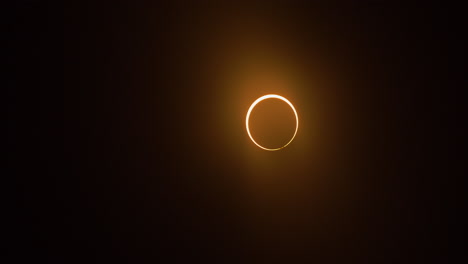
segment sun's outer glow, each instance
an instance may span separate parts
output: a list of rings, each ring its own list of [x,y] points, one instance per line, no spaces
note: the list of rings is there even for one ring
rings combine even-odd
[[[291,143],[295,137],[298,130],[298,126],[299,122],[297,113],[294,107],[290,101],[283,97],[278,95],[273,94],[270,94],[262,96],[261,97],[254,101],[248,110],[246,117],[246,129],[249,136],[253,143],[255,144],[262,149],[269,151],[276,151],[281,149],[285,147]],[[296,126],[294,134],[290,140],[290,141],[285,144],[284,146],[277,148],[266,148],[257,143],[252,136],[250,132],[249,125],[249,121],[250,115],[255,106],[260,102],[266,99],[271,99],[269,98],[279,99],[287,103],[292,109],[295,115],[296,121]]]

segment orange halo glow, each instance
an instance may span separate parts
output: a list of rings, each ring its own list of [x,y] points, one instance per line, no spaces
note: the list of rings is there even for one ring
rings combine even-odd
[[[298,117],[297,113],[292,103],[285,98],[281,96],[273,94],[269,94],[267,95],[261,96],[261,97],[254,101],[248,110],[246,117],[246,129],[249,136],[253,143],[262,149],[270,151],[276,151],[281,149],[285,147],[291,143],[295,137],[298,130],[298,123],[299,125]],[[290,141],[285,144],[284,146],[277,148],[266,148],[257,143],[253,138],[250,132],[249,125],[249,120],[251,112],[256,105],[260,102],[266,99],[271,99],[269,98],[279,99],[287,103],[292,109],[295,115],[296,121],[296,126],[294,134],[290,140]]]

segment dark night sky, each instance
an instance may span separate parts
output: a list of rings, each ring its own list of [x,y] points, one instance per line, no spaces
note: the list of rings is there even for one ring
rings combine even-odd
[[[450,108],[443,89],[455,82],[448,79],[449,49],[449,32],[453,30],[447,8],[422,4],[414,6],[373,2],[341,5],[271,4],[159,4],[153,3],[111,4],[87,3],[57,11],[33,2],[23,1],[10,24],[26,34],[15,34],[15,40],[20,40],[18,56],[11,59],[12,68],[31,72],[31,77],[10,83],[12,98],[8,108],[22,120],[38,118],[30,122],[13,121],[8,129],[11,150],[8,164],[19,169],[18,185],[17,243],[26,258],[33,257],[55,263],[103,263],[119,261],[126,263],[214,262],[219,263],[396,263],[444,259],[448,245],[443,199],[448,190],[439,179],[450,172],[437,169],[446,166],[441,157],[448,148],[444,140],[447,136],[444,117]],[[291,145],[281,151],[267,152],[254,146],[245,133],[244,119],[247,109],[256,98],[270,92],[282,95],[294,102],[300,117],[299,133]],[[39,87],[34,93],[12,92],[22,84]],[[51,51],[61,52],[56,64]],[[52,86],[60,86],[61,92],[52,92]],[[29,159],[34,160],[29,167],[23,164]],[[32,107],[22,108],[24,101]]]

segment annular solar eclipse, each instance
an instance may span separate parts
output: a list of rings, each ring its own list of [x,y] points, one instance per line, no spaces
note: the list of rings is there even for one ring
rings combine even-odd
[[[279,95],[273,94],[269,94],[260,97],[253,102],[248,110],[246,117],[246,127],[247,133],[254,144],[258,146],[260,148],[269,151],[276,151],[282,149],[290,144],[294,139],[298,130],[299,120],[298,121],[298,116],[296,110],[291,102],[285,98]],[[266,99],[278,99],[283,101],[289,105],[293,111],[296,119],[296,124],[295,131],[293,135],[289,141],[284,145],[277,148],[267,148],[257,143],[251,134],[249,127],[249,119],[252,111],[255,107],[257,104]]]

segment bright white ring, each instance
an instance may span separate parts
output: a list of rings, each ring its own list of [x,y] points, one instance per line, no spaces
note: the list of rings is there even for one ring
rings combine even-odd
[[[259,147],[265,150],[272,151],[276,151],[281,149],[285,147],[291,143],[295,137],[298,130],[298,122],[299,124],[297,112],[292,104],[292,103],[285,98],[281,96],[273,94],[269,94],[261,97],[254,101],[250,107],[247,113],[246,118],[246,129],[248,134],[250,138],[253,142],[255,144]],[[249,127],[249,120],[251,112],[256,105],[260,102],[266,99],[270,99],[271,98],[279,99],[287,103],[292,109],[295,115],[296,121],[296,126],[294,134],[288,143],[287,143],[283,146],[279,148],[269,149],[271,148],[266,148],[257,143],[253,138],[250,132]]]

